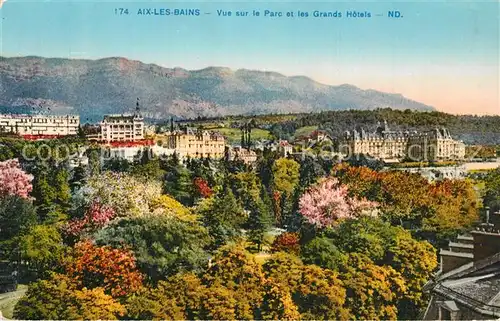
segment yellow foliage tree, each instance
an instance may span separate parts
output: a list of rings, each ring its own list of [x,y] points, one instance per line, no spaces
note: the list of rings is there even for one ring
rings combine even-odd
[[[167,195],[162,195],[152,200],[151,207],[153,214],[162,215],[169,215],[177,218],[181,220],[186,221],[193,222],[197,220],[197,216],[194,214],[187,208],[179,202],[173,198]]]

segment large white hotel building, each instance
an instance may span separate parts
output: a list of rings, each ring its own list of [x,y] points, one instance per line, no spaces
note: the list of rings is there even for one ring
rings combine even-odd
[[[77,134],[80,122],[79,116],[75,115],[66,115],[62,116],[52,115],[26,115],[4,114],[0,114],[0,133],[11,133],[24,136],[30,135],[35,136],[68,136]]]

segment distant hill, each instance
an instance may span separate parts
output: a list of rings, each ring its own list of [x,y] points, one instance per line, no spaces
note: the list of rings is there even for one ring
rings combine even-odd
[[[104,113],[118,113],[130,111],[134,108],[136,98],[140,97],[144,115],[149,118],[159,119],[171,116],[183,117],[215,116],[233,114],[249,114],[280,113],[354,109],[367,110],[384,107],[425,111],[434,110],[433,107],[408,99],[398,94],[390,94],[372,90],[363,90],[351,85],[330,86],[321,84],[303,76],[289,77],[273,72],[266,72],[241,69],[236,71],[221,67],[210,67],[200,70],[171,69],[122,58],[108,58],[97,60],[77,60],[34,57],[0,58],[0,107],[0,112],[10,111],[43,110],[60,113],[80,113],[82,118],[99,119]]]

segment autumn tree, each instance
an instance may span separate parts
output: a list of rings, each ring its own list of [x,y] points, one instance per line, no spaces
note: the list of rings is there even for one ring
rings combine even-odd
[[[193,182],[195,193],[199,196],[197,197],[206,198],[210,197],[213,193],[213,192],[209,185],[207,181],[200,177],[196,177],[193,181]]]
[[[281,284],[268,281],[264,288],[264,295],[260,309],[258,319],[263,320],[297,320],[301,318],[298,308],[293,301],[291,293],[289,289]]]
[[[125,308],[111,296],[105,293],[104,289],[99,287],[91,289],[81,288],[69,277],[59,274],[53,274],[48,280],[41,280],[30,284],[27,293],[17,303],[14,310],[14,318],[35,320],[33,319],[72,320],[78,319],[93,320],[101,319],[106,320],[115,320],[125,314]]]
[[[276,237],[272,245],[272,251],[275,252],[281,252],[279,251],[288,252],[294,254],[298,254],[300,251],[300,243],[299,245],[300,239],[298,233],[294,232],[284,232]]]
[[[397,319],[398,312],[397,307],[397,300],[406,292],[406,286],[404,280],[399,273],[389,266],[380,266],[376,265],[368,258],[361,254],[354,253],[350,254],[345,268],[341,274],[341,278],[344,282],[348,295],[346,299],[346,306],[349,308],[355,319],[370,320],[393,320]]]
[[[265,280],[261,265],[240,245],[231,245],[220,248],[214,257],[211,265],[204,277],[204,283],[208,284],[208,297],[206,301],[220,302],[220,307],[225,307],[226,310],[234,311],[234,315],[233,319],[254,319],[257,312],[256,309],[262,303]],[[232,313],[228,312],[222,313],[215,311],[210,312],[208,316],[229,317]],[[227,306],[229,302],[234,302],[232,306]],[[217,305],[211,304],[216,309],[218,309]]]
[[[126,250],[117,249],[107,246],[96,246],[87,240],[76,244],[72,252],[63,264],[66,275],[74,280],[79,287],[93,288],[100,287],[104,288],[106,294],[109,294],[114,297],[123,297],[138,290],[142,284],[143,277],[136,267],[136,260],[132,253]]]
[[[198,216],[195,214],[188,208],[170,196],[164,194],[156,198],[151,201],[151,206],[152,214],[157,215],[168,216],[176,218],[180,220],[190,222],[194,222],[198,220]]]
[[[294,301],[298,307],[302,319],[327,320],[345,320],[351,318],[349,309],[345,307],[346,299],[346,291],[343,284],[337,272],[325,269],[312,265],[307,265],[302,268],[302,276],[299,282],[298,290],[293,295]]]
[[[191,273],[174,275],[165,281],[161,281],[154,287],[145,287],[140,290],[129,297],[126,302],[127,314],[127,319],[143,320],[152,319],[161,319],[178,320],[185,319],[192,320],[197,318],[202,304],[202,299],[205,294],[205,287],[197,276]]]

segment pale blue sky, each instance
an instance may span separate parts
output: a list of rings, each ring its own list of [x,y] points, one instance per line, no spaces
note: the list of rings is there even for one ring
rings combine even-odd
[[[0,10],[3,20],[1,49],[4,56],[34,55],[47,57],[92,58],[119,56],[169,67],[178,66],[189,69],[198,69],[213,65],[230,67],[277,71],[289,75],[305,75],[324,83],[333,84],[351,83],[360,87],[399,93],[449,112],[499,114],[499,2],[456,2],[401,1],[385,2],[281,2],[225,2],[105,1],[36,1],[8,0]],[[249,11],[260,10],[286,11],[308,11],[339,11],[344,15],[347,10],[370,11],[372,18],[298,18],[234,17],[236,10]],[[201,16],[139,16],[136,11],[140,8],[201,9]],[[399,10],[403,15],[402,19],[387,18],[387,10]],[[217,17],[217,9],[234,11],[232,17]],[[129,15],[115,15],[115,8],[129,8]]]

